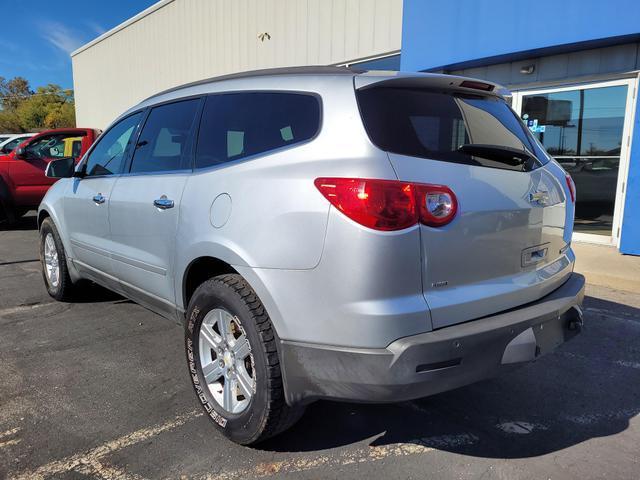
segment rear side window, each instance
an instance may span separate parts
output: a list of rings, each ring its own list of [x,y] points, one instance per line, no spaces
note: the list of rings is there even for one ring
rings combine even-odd
[[[193,99],[159,106],[152,109],[144,125],[135,148],[130,173],[157,172],[173,171],[190,168],[190,164],[188,152],[188,145],[200,99]]]
[[[536,151],[522,123],[507,104],[500,98],[463,95],[418,89],[380,87],[362,90],[357,93],[364,125],[372,142],[385,151],[416,157],[490,167],[523,170],[522,165],[516,166],[466,153],[459,150],[462,145],[493,145],[532,152]],[[537,165],[545,162],[546,158],[536,160]]]
[[[308,94],[265,92],[236,93],[213,95],[208,97],[205,104],[199,131],[196,153],[196,168],[204,168],[293,145],[309,140],[316,135],[320,126],[320,104],[316,97]]]

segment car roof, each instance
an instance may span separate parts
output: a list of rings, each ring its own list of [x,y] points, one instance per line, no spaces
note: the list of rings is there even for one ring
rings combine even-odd
[[[417,72],[377,71],[362,70],[353,67],[327,66],[320,65],[262,69],[225,75],[204,79],[170,88],[147,98],[129,109],[116,118],[112,124],[134,112],[165,102],[173,101],[192,96],[196,96],[219,92],[257,90],[315,90],[319,78],[332,79],[341,78],[357,89],[370,88],[375,84],[391,86],[425,88],[445,88],[449,90],[458,90],[463,92],[503,97],[509,93],[504,87],[489,81],[451,75]],[[487,86],[488,90],[482,91],[462,86],[466,82],[473,82]],[[261,79],[258,88],[252,79]]]
[[[149,100],[166,94],[196,86],[209,84],[224,81],[251,78],[270,76],[309,75],[347,75],[352,76],[358,73],[362,73],[365,71],[345,67],[331,66],[301,66],[297,67],[287,67],[263,69],[235,73],[212,77],[196,81],[170,88],[153,95],[145,100]]]
[[[450,75],[419,72],[377,71],[363,70],[351,67],[327,66],[300,66],[296,67],[272,68],[235,73],[204,79],[173,87],[162,91],[142,101],[139,105],[145,104],[177,92],[184,92],[185,96],[189,94],[189,90],[194,87],[255,78],[266,77],[336,76],[344,76],[357,77],[362,81],[362,85],[367,85],[384,81],[390,81],[399,82],[399,79],[413,79],[418,82],[429,83],[440,86],[445,85],[452,86],[466,82],[475,82],[490,86],[490,90],[482,92],[504,94],[504,87],[489,81]]]

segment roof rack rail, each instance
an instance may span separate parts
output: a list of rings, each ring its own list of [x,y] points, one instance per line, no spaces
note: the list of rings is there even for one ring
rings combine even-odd
[[[292,75],[353,75],[363,73],[366,71],[350,67],[332,66],[307,66],[287,67],[263,69],[235,73],[218,76],[192,82],[177,86],[164,90],[149,97],[143,101],[146,101],[162,95],[183,89],[195,86],[222,81],[263,76]]]

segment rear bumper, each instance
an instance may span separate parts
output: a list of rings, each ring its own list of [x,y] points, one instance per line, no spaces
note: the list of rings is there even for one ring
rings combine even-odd
[[[348,348],[283,341],[281,353],[288,404],[304,403],[323,398],[363,402],[398,402],[427,396],[459,387],[496,375],[507,364],[531,360],[550,351],[579,333],[582,325],[582,314],[580,308],[584,295],[584,276],[573,273],[564,284],[540,300],[505,312],[430,332],[399,339],[382,349]]]

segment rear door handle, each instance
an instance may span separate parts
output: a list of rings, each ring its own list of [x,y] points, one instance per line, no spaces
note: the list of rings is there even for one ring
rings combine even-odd
[[[100,193],[96,194],[98,195],[93,196],[93,201],[98,205],[102,204],[106,201],[106,197],[105,197]]]
[[[162,195],[159,199],[154,200],[153,204],[156,207],[163,210],[169,209],[174,207],[174,201],[167,198],[166,195]]]

